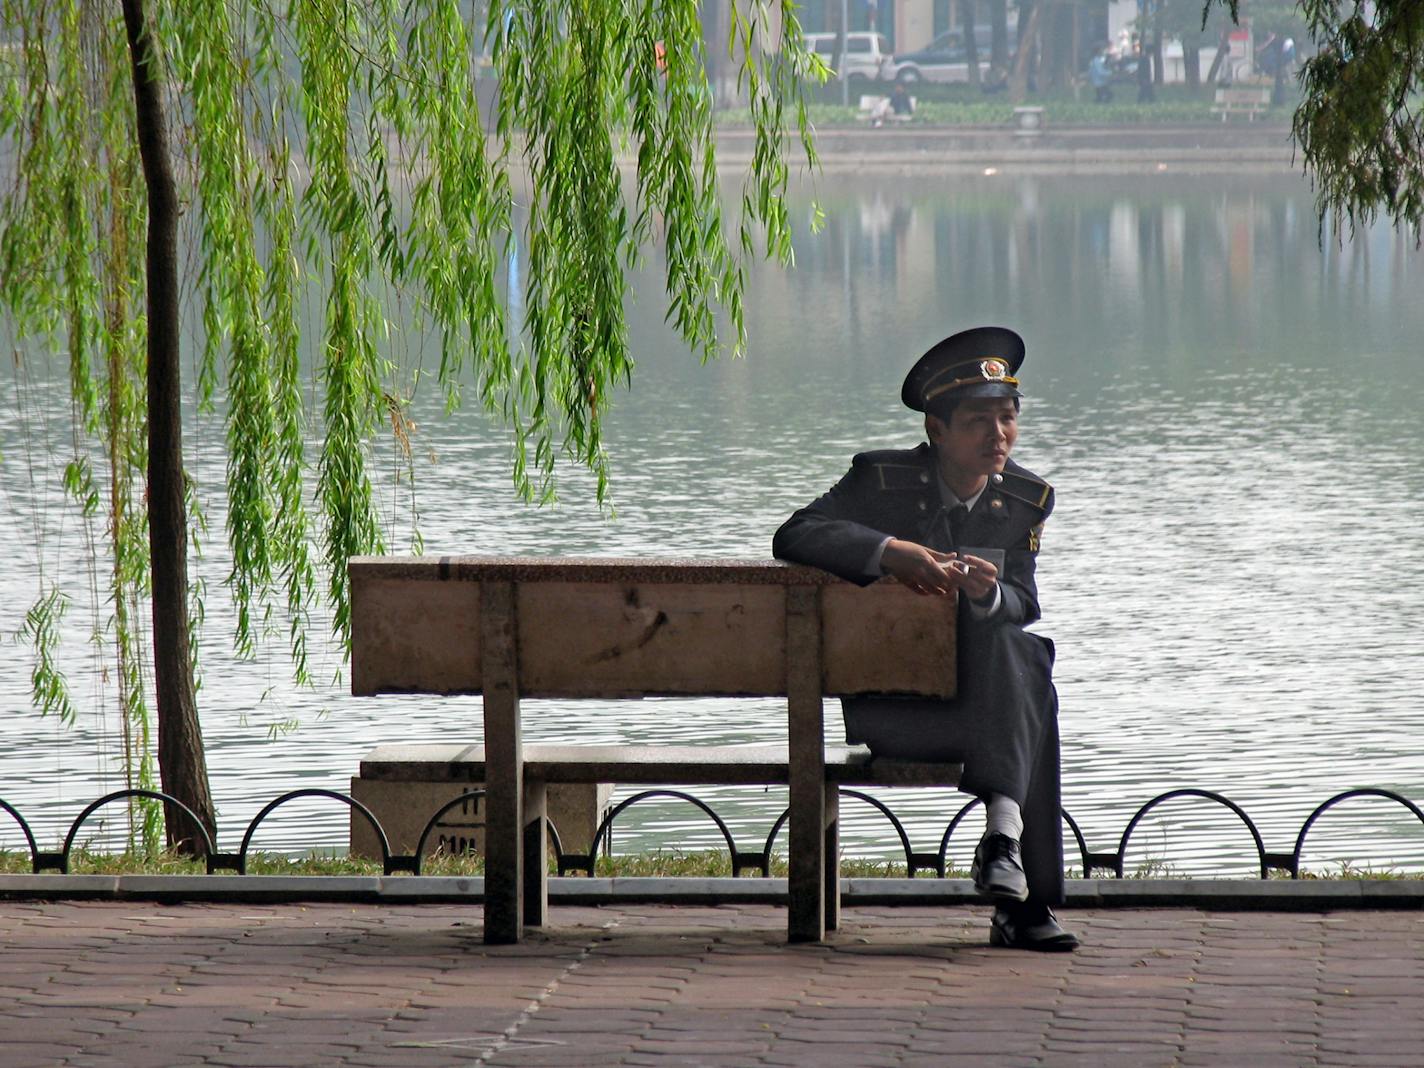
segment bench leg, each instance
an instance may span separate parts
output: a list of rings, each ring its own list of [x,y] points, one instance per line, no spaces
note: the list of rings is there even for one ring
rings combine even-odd
[[[837,785],[827,784],[825,792],[824,812],[825,826],[824,838],[825,842],[824,917],[825,928],[829,931],[838,929],[840,924],[840,895],[839,828],[838,811],[839,793]]]
[[[547,893],[547,834],[546,830],[547,792],[546,784],[542,781],[526,779],[524,783],[523,828],[523,922],[525,926],[538,927],[546,923],[548,898]]]
[[[497,776],[493,759],[489,759],[487,765],[487,800],[485,888],[484,901],[484,942],[491,945],[513,944],[520,940],[523,914],[523,895],[522,788],[517,770],[512,768]]]
[[[793,943],[822,941],[825,933],[826,823],[826,788],[824,762],[824,731],[821,680],[819,597],[816,587],[787,587],[786,604],[789,786],[790,802],[788,899],[788,940]]]
[[[486,864],[484,904],[484,941],[488,944],[511,944],[519,942],[523,915],[522,901],[523,765],[515,634],[515,607],[512,583],[488,582],[481,584],[481,653],[486,771]]]
[[[823,783],[810,783],[798,791],[793,766],[788,861],[788,940],[793,943],[823,941],[825,929],[826,861]]]

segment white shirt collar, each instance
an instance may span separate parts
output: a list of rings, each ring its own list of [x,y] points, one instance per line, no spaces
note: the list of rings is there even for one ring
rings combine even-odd
[[[971,513],[989,483],[987,479],[980,489],[969,497],[962,499],[957,496],[944,480],[937,470],[937,480],[942,503],[946,509],[950,509],[959,504],[963,504]]]

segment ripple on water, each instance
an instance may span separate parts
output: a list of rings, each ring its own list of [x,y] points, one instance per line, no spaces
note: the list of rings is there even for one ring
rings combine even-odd
[[[1400,297],[1424,268],[1424,252],[1400,244],[1362,270],[1358,253],[1316,245],[1308,190],[1293,179],[1214,192],[1128,179],[1034,181],[1034,215],[1078,237],[1006,262],[1002,249],[1024,247],[1027,208],[995,187],[878,179],[826,197],[830,220],[821,237],[799,237],[795,274],[754,269],[747,304],[754,345],[749,359],[699,367],[671,344],[651,296],[632,312],[639,386],[616,397],[607,421],[614,512],[596,507],[589,475],[565,471],[556,508],[530,509],[512,501],[506,437],[472,411],[445,421],[430,390],[417,399],[419,440],[437,459],[418,473],[427,553],[764,556],[777,523],[838,478],[857,449],[913,444],[920,435],[894,396],[907,359],[952,326],[1001,319],[1020,325],[1031,346],[1019,458],[1059,491],[1039,568],[1045,632],[1057,641],[1066,805],[1096,850],[1112,849],[1132,813],[1158,792],[1187,785],[1223,792],[1251,812],[1272,851],[1286,851],[1314,805],[1347,788],[1377,784],[1423,800],[1424,548],[1424,366],[1416,359],[1424,302]],[[293,689],[278,645],[254,663],[232,658],[219,485],[225,465],[220,431],[195,422],[190,462],[213,532],[196,567],[209,586],[202,716],[226,845],[272,797],[301,785],[344,790],[362,755],[378,743],[479,740],[478,699],[349,698],[338,651],[315,644],[317,687]],[[86,653],[96,615],[81,589],[65,623],[65,670],[85,710],[71,730],[27,710],[28,666],[13,654],[0,666],[0,704],[12,717],[0,750],[0,797],[18,806],[51,843],[90,799],[121,784],[118,728],[87,710],[113,698],[112,669]],[[16,632],[39,574],[62,575],[85,557],[82,529],[44,476],[32,481],[20,464],[29,440],[41,470],[68,455],[67,402],[59,386],[32,392],[22,411],[12,387],[0,392],[0,633]],[[752,743],[781,740],[785,716],[777,701],[529,704],[530,740]],[[1249,874],[1253,850],[1228,811],[1172,802],[1143,822],[1131,854],[1189,871]],[[1307,864],[1424,868],[1424,829],[1381,802],[1357,801],[1323,819],[1309,836]],[[719,843],[685,808],[660,806],[630,811],[614,838],[620,850]],[[312,805],[263,836],[270,848],[343,847],[347,817],[334,806]],[[890,792],[918,850],[932,846],[965,798],[942,791]],[[784,793],[708,789],[744,846],[760,841],[784,804]],[[846,851],[886,859],[899,851],[873,810],[846,805]],[[410,542],[407,497],[379,488],[393,549]],[[892,210],[860,213],[859,197],[877,197]],[[293,719],[298,731],[269,741],[267,730]]]

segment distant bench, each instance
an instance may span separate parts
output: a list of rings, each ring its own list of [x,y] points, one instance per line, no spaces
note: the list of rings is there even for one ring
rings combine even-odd
[[[446,557],[437,559],[354,558],[350,563],[353,613],[352,690],[358,696],[384,693],[483,694],[484,746],[388,747],[361,772],[420,781],[482,781],[486,790],[485,942],[510,943],[547,917],[545,798],[549,782],[613,782],[631,784],[788,784],[790,789],[788,939],[819,942],[839,918],[838,790],[841,785],[957,785],[960,765],[870,761],[864,750],[825,749],[822,698],[874,692],[949,698],[955,690],[955,605],[953,599],[920,597],[890,582],[862,589],[816,570],[766,561]],[[789,742],[785,748],[718,746],[522,746],[520,697],[567,698],[670,696],[786,696]]]
[[[1272,89],[1266,86],[1233,87],[1217,87],[1212,114],[1220,114],[1223,123],[1230,114],[1245,114],[1252,122],[1257,114],[1269,108],[1271,101]]]

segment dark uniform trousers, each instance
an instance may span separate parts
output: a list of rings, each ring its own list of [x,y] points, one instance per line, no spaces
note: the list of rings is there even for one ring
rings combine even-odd
[[[891,697],[848,698],[842,702],[848,743],[867,745],[875,755],[898,759],[964,761],[965,769],[960,789],[986,799],[997,792],[1019,802],[1024,818],[1022,854],[1031,897],[1051,906],[1063,903],[1063,875],[1057,694],[1051,681],[1053,646],[1049,640],[1009,624],[965,620],[961,611],[959,692],[955,699],[943,702]]]
[[[1064,892],[1057,695],[1052,682],[1054,647],[1050,640],[1022,628],[1038,616],[1034,568],[1040,524],[1052,507],[1051,489],[1012,461],[1004,483],[984,492],[965,523],[963,547],[1005,548],[1007,561],[1001,572],[1001,609],[990,619],[978,619],[962,597],[958,614],[958,693],[949,702],[887,696],[848,698],[842,702],[848,743],[867,745],[875,755],[895,759],[961,761],[966,765],[960,789],[985,799],[1000,793],[1020,803],[1024,819],[1022,854],[1031,898],[1048,905],[1061,905]],[[778,557],[821,567],[863,584],[875,578],[857,571],[856,560],[869,560],[867,548],[889,533],[944,551],[955,547],[948,520],[925,473],[934,471],[927,445],[915,451],[862,454],[847,477],[829,493],[792,517],[777,533],[773,550]]]

